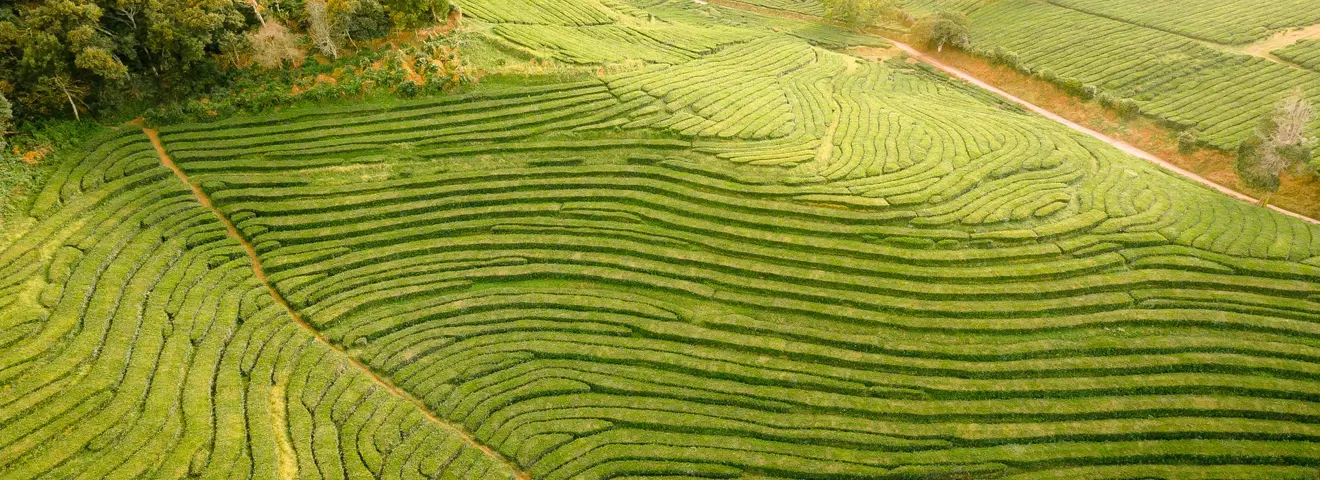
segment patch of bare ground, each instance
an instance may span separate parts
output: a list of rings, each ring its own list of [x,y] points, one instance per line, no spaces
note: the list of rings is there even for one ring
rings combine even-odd
[[[1277,60],[1270,52],[1286,47],[1294,43],[1298,40],[1320,38],[1320,24],[1315,24],[1302,28],[1279,32],[1263,40],[1241,47],[1241,52],[1251,55]]]

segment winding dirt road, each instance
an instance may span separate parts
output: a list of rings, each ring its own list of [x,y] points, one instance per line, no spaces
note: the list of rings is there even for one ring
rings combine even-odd
[[[1228,196],[1253,204],[1258,204],[1259,200],[1190,172],[1132,145],[1076,123],[1061,116],[1000,89],[962,70],[939,61],[911,46],[883,35],[879,35],[874,29],[869,29],[866,34],[882,38],[892,43],[911,57],[936,68],[950,75],[988,91],[1004,99],[1019,105],[1037,114],[1109,144],[1131,155],[1149,162]],[[766,8],[736,0],[707,0],[709,3],[759,14],[804,21],[827,22],[823,19],[809,15]],[[1320,224],[1319,220],[1269,204],[1271,210],[1314,224]]]

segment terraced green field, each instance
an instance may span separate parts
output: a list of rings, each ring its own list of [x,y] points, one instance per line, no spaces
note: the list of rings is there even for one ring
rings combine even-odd
[[[1251,0],[1222,0],[1211,2],[1192,0],[1168,0],[1157,2],[1138,0],[1049,0],[1054,4],[1130,23],[1217,43],[1230,45],[1245,44],[1261,39],[1276,31],[1320,23],[1320,3],[1306,0],[1281,0],[1262,2]]]
[[[1315,71],[1320,71],[1320,40],[1304,39],[1298,41],[1288,47],[1270,52],[1274,55],[1284,60]]]
[[[389,105],[360,104],[159,128],[160,144],[179,172],[168,169],[143,131],[124,126],[57,171],[33,202],[34,224],[0,254],[0,478],[521,478],[554,479],[1186,478],[1314,480],[1320,458],[1320,228],[1221,196],[1056,124],[903,61],[869,62],[814,46],[796,35],[729,24],[747,36],[723,46],[590,77],[492,82],[466,93]],[[591,25],[592,13],[526,8],[521,14]],[[681,23],[691,6],[637,4],[664,22]]]
[[[987,56],[999,51],[1018,53],[1022,64],[1033,72],[1050,71],[1063,80],[1096,87],[1119,98],[1131,98],[1140,105],[1142,113],[1184,128],[1196,126],[1204,143],[1226,150],[1234,150],[1242,139],[1249,135],[1260,118],[1293,89],[1300,87],[1313,102],[1320,101],[1320,72],[1277,63],[1260,57],[1231,53],[1206,45],[1194,39],[1033,0],[1003,0],[971,12],[973,49]],[[1320,134],[1320,122],[1313,122],[1311,130]]]

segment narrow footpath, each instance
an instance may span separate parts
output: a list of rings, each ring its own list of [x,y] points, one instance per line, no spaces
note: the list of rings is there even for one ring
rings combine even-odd
[[[1253,204],[1259,204],[1259,200],[1255,198],[1214,182],[1177,166],[1137,147],[1076,123],[1050,111],[1002,90],[962,70],[943,63],[927,55],[914,47],[877,33],[878,29],[867,29],[866,34],[882,38],[890,42],[913,58],[936,68],[950,75],[988,91],[1004,99],[1017,104],[1035,113],[1104,142],[1138,158],[1142,159],[1228,196]],[[829,23],[822,18],[804,14],[773,9],[750,4],[737,0],[708,0],[709,3],[759,14],[797,20]],[[1272,205],[1267,206],[1274,211],[1314,224],[1320,224],[1319,220]]]
[[[430,422],[459,437],[468,444],[504,465],[514,474],[517,480],[530,480],[530,475],[522,470],[509,458],[480,442],[463,426],[444,419],[435,414],[424,402],[395,385],[387,379],[378,375],[367,366],[352,356],[342,347],[330,341],[304,319],[278,291],[265,274],[259,257],[253,246],[242,234],[228,217],[212,203],[208,195],[183,172],[168,155],[156,131],[146,127],[137,122],[156,150],[162,165],[173,171],[178,178],[191,189],[198,202],[212,212],[226,228],[229,234],[239,242],[248,254],[254,275],[267,289],[275,301],[284,308],[292,320],[310,333],[320,342],[347,358],[351,365],[359,370],[379,386],[397,397],[413,404]]]

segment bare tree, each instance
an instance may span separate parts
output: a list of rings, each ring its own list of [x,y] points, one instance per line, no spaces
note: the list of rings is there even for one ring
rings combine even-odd
[[[1315,117],[1314,109],[1300,89],[1295,89],[1290,95],[1282,100],[1268,117],[1264,118],[1252,136],[1245,138],[1239,148],[1236,165],[1239,175],[1248,185],[1268,192],[1261,200],[1262,205],[1267,204],[1271,195],[1279,189],[1281,173],[1293,166],[1307,163],[1317,140],[1306,135],[1307,126]]]
[[[302,55],[298,47],[294,36],[283,26],[273,20],[266,23],[254,33],[250,34],[249,41],[253,54],[252,58],[254,62],[268,68],[278,67],[286,60],[294,61]]]
[[[306,0],[306,9],[309,25],[308,32],[315,46],[323,53],[333,58],[337,58],[338,48],[332,34],[327,14],[327,6],[323,0]]]
[[[50,84],[57,88],[63,93],[69,104],[75,117],[75,121],[80,121],[80,116],[77,105],[74,98],[76,94],[80,98],[86,94],[85,89],[74,83],[72,79],[66,74],[60,74],[48,77]]]
[[[255,13],[261,25],[265,27],[266,22],[262,13],[262,6],[258,2],[258,0],[248,0],[249,5],[251,6]]]

